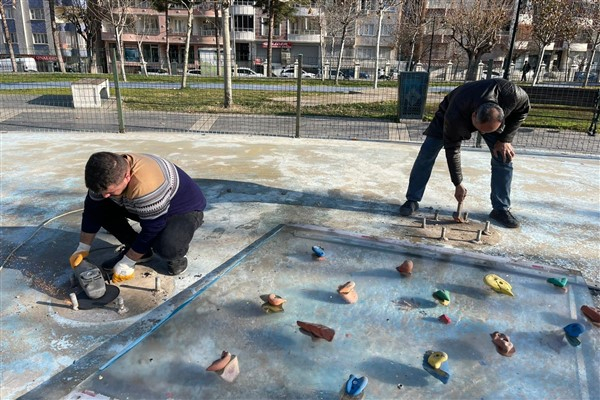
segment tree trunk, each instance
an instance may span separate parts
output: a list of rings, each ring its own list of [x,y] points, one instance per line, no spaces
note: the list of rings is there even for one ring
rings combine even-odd
[[[274,16],[271,7],[268,11],[268,35],[267,58],[267,67],[266,76],[269,77],[273,76],[272,69],[272,43],[273,39],[274,21]]]
[[[375,67],[375,71],[379,70],[380,48],[381,35],[381,31],[383,16],[383,9],[380,9],[378,13],[378,22],[377,31],[376,46]],[[374,84],[374,88],[377,89],[378,87],[378,73],[375,73]]]
[[[123,82],[127,81],[125,69],[125,63],[124,50],[122,40],[123,27],[122,29],[121,27],[117,28],[115,27],[115,32],[117,51],[119,55],[119,64],[121,72]]]
[[[215,36],[216,56],[217,72],[217,76],[220,76],[220,55],[219,34],[219,10],[218,5],[216,0],[215,0],[213,4],[214,4],[215,24]]]
[[[165,55],[167,66],[167,70],[170,76],[172,73],[170,58],[170,48],[169,33],[170,29],[168,13],[170,8],[166,7],[168,8],[165,11],[165,31],[166,29],[165,38]]]
[[[13,72],[17,72],[17,66],[14,52],[13,45],[10,35],[6,18],[4,10],[4,6],[0,3],[0,19],[2,20],[3,32],[5,40],[6,45],[8,48],[9,53],[13,70]]]
[[[189,59],[189,53],[191,37],[193,20],[193,2],[188,9],[188,16],[186,34],[186,40],[184,54],[184,61],[182,77],[181,84],[181,89],[185,88],[187,83],[187,75]]]
[[[592,62],[593,62],[595,55],[596,48],[600,42],[600,32],[598,32],[595,40],[592,44],[592,48],[591,53],[589,60],[587,64],[584,81],[582,86],[584,87],[588,85]]]
[[[144,55],[143,53],[142,42],[138,41],[137,43],[138,51],[140,55],[140,63],[141,71],[147,78],[148,74],[147,69],[147,65],[145,61]]]
[[[224,108],[230,108],[233,104],[231,73],[231,48],[230,44],[229,5],[223,2],[222,16],[224,55]]]
[[[541,50],[540,50],[538,62],[536,67],[535,70],[532,82],[532,86],[534,86],[538,83],[539,75],[541,71],[541,67],[543,63],[543,58],[545,51],[545,49],[546,45],[544,44],[542,45],[541,46]]]
[[[57,57],[60,70],[64,74],[66,71],[64,61],[62,55],[61,43],[60,42],[59,33],[57,32],[57,28],[55,14],[55,0],[48,0],[49,8],[50,19],[51,29],[55,51]]]

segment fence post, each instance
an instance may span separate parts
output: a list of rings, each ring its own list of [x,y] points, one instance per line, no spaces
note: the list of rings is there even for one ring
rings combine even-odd
[[[122,98],[120,92],[119,84],[118,79],[118,73],[116,63],[116,49],[112,48],[112,63],[113,77],[115,89],[115,93],[117,104],[117,108],[119,128],[119,133],[125,133],[122,105]]]
[[[359,79],[360,75],[360,62],[356,61],[355,60],[354,66],[354,70],[353,75],[354,79]]]
[[[480,80],[482,76],[483,72],[484,63],[481,61],[480,61],[477,67],[477,70],[475,80]]]
[[[587,133],[590,136],[595,136],[596,134],[597,124],[600,117],[600,89],[598,89],[596,94],[594,102],[594,111],[591,123]]]
[[[542,82],[543,80],[544,75],[546,68],[546,64],[542,62],[540,68],[538,77],[537,82],[538,83]]]
[[[297,60],[294,65],[297,72],[297,84],[296,107],[296,119],[295,134],[295,138],[300,138],[300,131],[301,109],[301,100],[302,78],[302,54],[299,54]]]
[[[448,62],[446,65],[445,71],[444,74],[444,79],[445,81],[449,81],[451,80],[453,64],[452,61],[448,61]]]
[[[494,60],[490,58],[488,61],[487,66],[487,68],[486,79],[490,79],[492,78],[493,66]]]
[[[578,64],[574,63],[569,70],[568,81],[574,81],[575,75],[578,69]]]

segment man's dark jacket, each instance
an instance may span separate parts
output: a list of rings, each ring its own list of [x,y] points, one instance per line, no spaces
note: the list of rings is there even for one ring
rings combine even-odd
[[[451,179],[456,186],[462,182],[460,151],[461,140],[470,140],[472,132],[477,129],[473,126],[471,116],[481,104],[488,102],[496,103],[503,109],[505,116],[504,124],[495,133],[499,135],[499,141],[510,144],[518,129],[527,116],[530,109],[529,98],[525,91],[511,82],[503,79],[491,79],[467,83],[455,89],[446,96],[441,103],[432,121],[424,133],[426,135],[444,140],[444,146]]]

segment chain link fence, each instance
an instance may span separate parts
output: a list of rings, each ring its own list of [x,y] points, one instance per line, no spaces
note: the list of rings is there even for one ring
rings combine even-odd
[[[154,132],[168,132],[213,133],[339,139],[421,142],[423,132],[445,94],[464,82],[463,72],[448,64],[430,67],[429,71],[418,64],[414,67],[427,76],[424,93],[419,92],[420,82],[411,82],[414,77],[385,62],[357,63],[351,60],[343,60],[339,67],[337,60],[317,65],[316,60],[300,60],[273,73],[280,76],[249,75],[246,67],[233,69],[231,107],[224,108],[224,80],[221,72],[206,76],[200,71],[187,75],[184,88],[181,75],[131,73],[115,82],[113,74],[0,73],[0,131],[9,131]],[[532,112],[512,143],[522,149],[598,156],[600,150],[595,125],[598,119],[599,86],[582,87],[581,82],[562,79],[555,81],[545,80],[533,86],[528,82],[519,83],[529,93],[532,104]],[[423,112],[407,117],[402,111],[402,107],[415,103]],[[478,78],[501,76],[502,71],[488,71],[480,69]],[[509,78],[517,82],[521,77],[520,71],[513,71]],[[475,136],[463,146],[479,146]],[[121,96],[116,97],[116,82]]]

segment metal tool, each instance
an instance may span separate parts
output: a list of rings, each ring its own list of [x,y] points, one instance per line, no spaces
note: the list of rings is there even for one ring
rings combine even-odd
[[[465,222],[465,221],[461,214],[462,214],[463,203],[461,202],[459,202],[457,207],[457,211],[453,213],[453,217],[454,221],[458,223],[462,223]]]

